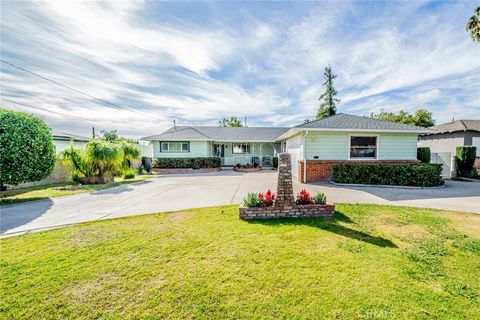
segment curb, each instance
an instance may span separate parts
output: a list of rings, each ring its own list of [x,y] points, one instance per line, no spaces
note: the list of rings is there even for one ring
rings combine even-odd
[[[401,189],[440,189],[445,188],[445,182],[444,184],[440,186],[428,187],[406,186],[390,185],[382,185],[362,184],[355,184],[341,183],[337,183],[333,181],[329,181],[329,183],[335,185],[335,186],[348,187],[375,187],[380,188]]]

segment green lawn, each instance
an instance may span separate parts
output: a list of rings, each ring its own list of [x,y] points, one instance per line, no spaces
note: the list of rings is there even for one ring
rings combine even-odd
[[[6,205],[30,201],[45,199],[62,196],[95,191],[118,186],[121,185],[141,181],[152,177],[152,175],[141,175],[131,179],[115,178],[114,182],[106,184],[90,185],[80,185],[72,183],[59,183],[28,187],[1,192],[0,205]],[[57,189],[62,187],[62,190]]]
[[[238,219],[236,206],[217,207],[104,221],[1,240],[0,319],[46,319],[50,318],[95,319],[353,319],[477,319],[480,312],[480,215],[435,210],[369,205],[338,205],[335,218],[245,222]]]

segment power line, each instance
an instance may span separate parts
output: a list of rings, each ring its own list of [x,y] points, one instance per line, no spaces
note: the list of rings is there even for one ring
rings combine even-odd
[[[23,71],[33,75],[50,82],[70,90],[80,94],[99,101],[119,108],[135,113],[139,114],[143,116],[151,118],[151,116],[146,114],[124,106],[122,106],[94,96],[84,92],[80,91],[69,86],[63,84],[55,80],[48,78],[37,73],[16,65],[2,59],[0,59],[0,61],[6,64]]]
[[[30,108],[44,111],[54,113],[60,115],[66,116],[82,120],[85,120],[96,123],[101,123],[97,120],[94,120],[71,115],[69,114],[59,112],[51,110],[50,110],[36,106],[34,106],[27,104],[6,99],[2,97],[1,100],[14,104]]]

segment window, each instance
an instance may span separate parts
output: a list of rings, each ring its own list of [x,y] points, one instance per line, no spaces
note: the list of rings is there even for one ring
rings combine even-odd
[[[160,152],[189,152],[190,150],[190,143],[188,142],[161,142],[160,147]]]
[[[376,159],[377,155],[377,136],[350,136],[350,158],[371,159]]]
[[[247,143],[234,143],[233,146],[233,153],[236,154],[249,154],[250,152],[250,145]]]

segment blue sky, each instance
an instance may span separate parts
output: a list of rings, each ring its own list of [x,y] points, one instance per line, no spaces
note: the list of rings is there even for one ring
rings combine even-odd
[[[38,73],[81,91],[123,106],[119,108],[93,100],[1,63],[2,89],[1,107],[32,113],[41,117],[55,130],[88,135],[94,125],[98,131],[116,129],[124,136],[139,137],[161,132],[170,126],[175,118],[178,124],[216,125],[219,119],[228,116],[248,117],[249,126],[288,126],[298,124],[315,115],[322,87],[324,67],[329,63],[338,77],[335,82],[341,101],[338,112],[366,115],[382,109],[395,112],[402,109],[411,112],[421,107],[431,110],[437,123],[463,118],[480,119],[480,44],[472,42],[464,26],[477,5],[478,1],[442,2],[406,1],[401,2],[361,1],[321,2],[177,2],[145,1],[111,2],[38,1],[32,2],[2,1],[1,19],[2,59]]]

